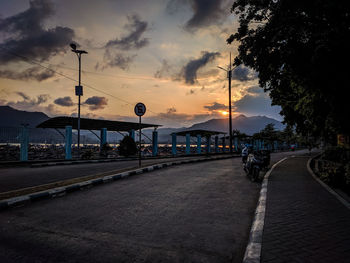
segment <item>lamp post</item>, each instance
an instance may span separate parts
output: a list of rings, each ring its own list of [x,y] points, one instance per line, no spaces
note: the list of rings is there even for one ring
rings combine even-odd
[[[78,86],[75,86],[75,93],[77,97],[78,95],[78,155],[80,159],[80,111],[81,97],[83,94],[83,88],[81,85],[81,56],[82,54],[86,54],[89,53],[83,50],[78,50],[75,43],[71,43],[70,46],[72,49],[71,51],[75,53],[77,55],[79,63],[79,82]]]
[[[231,84],[232,72],[231,55],[231,51],[230,53],[230,64],[228,70],[225,69],[219,66],[218,67],[218,68],[223,70],[227,72],[227,74],[229,82],[228,86],[229,92],[229,150],[231,154],[232,152],[232,117],[231,94]]]

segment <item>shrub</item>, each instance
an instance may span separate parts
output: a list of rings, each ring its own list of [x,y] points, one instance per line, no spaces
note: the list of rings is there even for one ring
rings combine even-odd
[[[92,159],[93,155],[93,150],[89,149],[87,150],[82,153],[81,158],[86,160],[91,159]]]
[[[120,141],[120,146],[118,147],[119,153],[121,156],[125,156],[125,157],[129,156],[134,155],[137,153],[137,149],[136,144],[133,138],[129,136],[125,136],[121,142]]]
[[[100,156],[105,157],[109,156],[108,155],[108,152],[113,149],[111,148],[113,147],[110,147],[108,143],[104,143],[106,144],[103,144],[101,149],[100,150]]]

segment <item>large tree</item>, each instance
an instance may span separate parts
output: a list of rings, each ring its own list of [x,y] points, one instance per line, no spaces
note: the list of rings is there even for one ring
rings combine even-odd
[[[349,134],[349,98],[348,94],[349,86],[349,64],[350,10],[350,1],[346,0],[235,0],[231,10],[238,18],[239,24],[238,30],[227,39],[228,44],[238,40],[239,45],[238,49],[239,53],[235,60],[235,65],[244,64],[258,72],[260,85],[269,92],[273,105],[280,105],[287,124],[296,125],[299,131],[308,131],[318,135],[326,136],[330,134],[343,133]]]

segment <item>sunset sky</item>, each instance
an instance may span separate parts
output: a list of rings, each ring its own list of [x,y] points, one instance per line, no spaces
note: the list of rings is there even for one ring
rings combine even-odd
[[[237,43],[226,45],[226,38],[237,29],[236,18],[229,12],[232,1],[218,0],[149,0],[145,1],[125,0],[51,0],[1,0],[0,8],[0,105],[8,105],[20,110],[41,111],[52,117],[61,115],[76,116],[78,99],[73,91],[78,77],[78,59],[71,51],[69,44],[73,42],[90,53],[82,56],[82,80],[85,94],[82,98],[82,117],[101,118],[114,120],[137,121],[133,109],[136,102],[143,102],[148,109],[143,121],[171,127],[189,126],[194,123],[214,118],[223,118],[227,117],[228,101],[228,83],[226,73],[216,66],[227,68],[229,61],[229,53],[232,52],[232,60],[237,53]],[[280,120],[279,107],[271,107],[269,98],[258,85],[257,74],[246,67],[239,67],[233,71],[232,94],[234,116],[239,114],[252,115],[263,115]]]

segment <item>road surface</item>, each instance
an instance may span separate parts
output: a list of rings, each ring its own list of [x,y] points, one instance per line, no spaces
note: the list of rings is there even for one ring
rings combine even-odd
[[[0,213],[0,248],[1,262],[241,262],[248,239],[250,228],[259,194],[260,184],[250,182],[242,170],[240,158],[230,159],[201,163],[182,165],[156,171],[142,175],[135,176],[98,187],[68,195],[64,197],[38,202],[24,207],[7,210]],[[286,153],[273,154],[272,161],[280,160]]]

